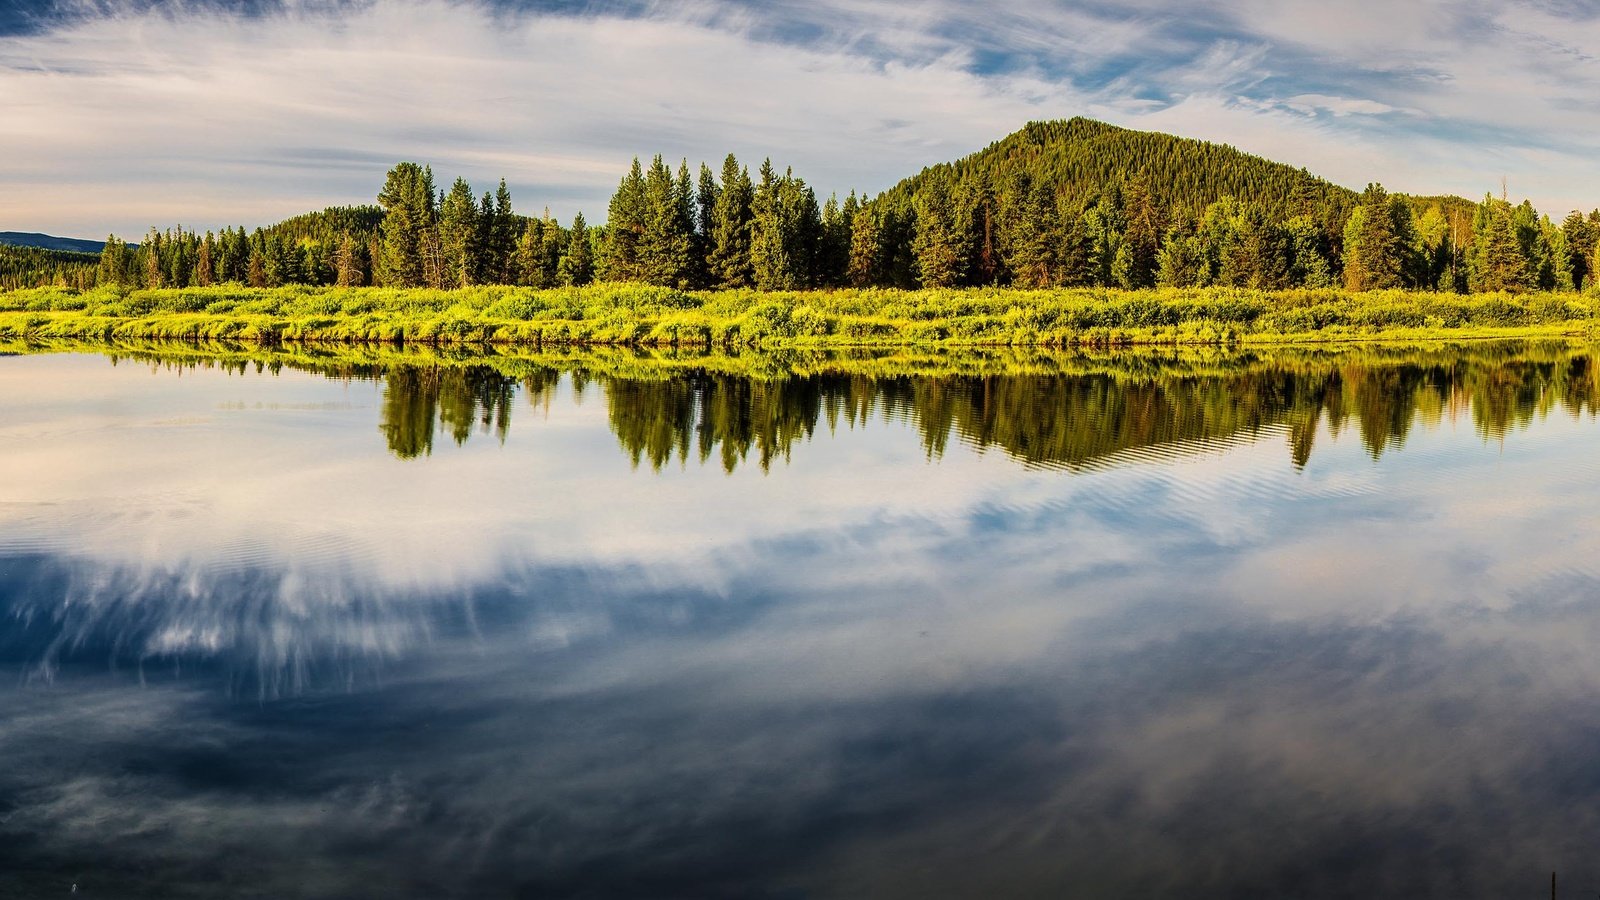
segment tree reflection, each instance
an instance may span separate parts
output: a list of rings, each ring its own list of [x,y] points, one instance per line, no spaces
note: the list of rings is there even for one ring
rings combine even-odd
[[[390,450],[404,460],[429,455],[439,431],[464,444],[473,433],[493,433],[504,442],[517,392],[547,411],[561,384],[570,384],[574,403],[598,387],[620,447],[634,465],[716,464],[728,472],[752,462],[765,471],[825,427],[831,433],[879,419],[908,421],[916,428],[929,458],[940,458],[953,438],[980,449],[997,448],[1028,465],[1087,468],[1119,455],[1157,447],[1173,452],[1276,429],[1285,431],[1291,463],[1307,466],[1322,430],[1335,437],[1351,426],[1373,459],[1404,445],[1413,429],[1467,420],[1485,440],[1496,441],[1556,411],[1593,416],[1600,408],[1600,368],[1587,348],[1512,342],[1459,347],[1244,353],[1206,357],[1133,353],[1103,356],[1018,357],[1015,365],[971,366],[963,355],[919,358],[911,371],[898,371],[874,357],[708,357],[698,361],[607,353],[531,359],[491,353],[413,362],[403,353],[369,362],[304,355],[265,359],[150,348],[112,354],[162,365],[310,369],[339,379],[382,378],[384,385],[380,427]]]

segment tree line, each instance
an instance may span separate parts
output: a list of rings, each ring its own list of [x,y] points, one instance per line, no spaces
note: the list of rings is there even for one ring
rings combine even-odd
[[[1528,204],[1488,195],[1476,206],[1458,198],[1419,199],[1390,193],[1374,183],[1359,195],[1295,169],[1212,144],[1076,120],[1034,124],[964,160],[932,167],[873,198],[819,196],[801,177],[766,160],[754,175],[730,153],[719,168],[635,159],[610,200],[604,226],[590,226],[580,212],[568,223],[515,213],[505,181],[480,195],[460,177],[446,190],[435,184],[432,168],[405,161],[390,170],[373,206],[334,208],[247,233],[242,227],[201,235],[180,228],[150,232],[137,247],[109,238],[95,274],[96,282],[172,288],[231,282],[266,287],[288,284],[453,288],[485,283],[545,287],[604,281],[645,283],[684,289],[790,290],[845,287],[1191,287],[1405,289],[1458,292],[1578,290],[1596,286],[1600,212],[1570,214],[1559,226]]]

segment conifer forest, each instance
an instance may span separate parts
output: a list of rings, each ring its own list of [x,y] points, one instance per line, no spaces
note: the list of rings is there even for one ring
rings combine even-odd
[[[1491,194],[1474,203],[1455,197],[1412,197],[1372,184],[1358,194],[1305,172],[1217,145],[1075,119],[1032,124],[968,158],[928,168],[875,197],[823,195],[799,175],[766,159],[754,169],[730,155],[718,165],[636,159],[622,178],[600,224],[576,214],[567,222],[517,211],[505,182],[480,194],[463,178],[444,186],[429,167],[404,161],[390,169],[372,206],[330,208],[248,231],[242,227],[201,234],[181,228],[152,229],[134,244],[112,235],[94,264],[81,254],[8,248],[0,264],[0,285],[11,288],[48,285],[166,287],[314,285],[453,288],[477,285],[580,286],[595,281],[638,283],[683,289],[807,290],[845,287],[936,288],[972,286],[1141,288],[1174,287],[1401,289],[1465,293],[1584,290],[1593,286],[1600,211],[1570,213],[1559,223],[1529,205]]]

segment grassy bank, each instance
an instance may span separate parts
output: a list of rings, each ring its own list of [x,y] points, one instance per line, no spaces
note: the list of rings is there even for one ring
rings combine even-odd
[[[1038,291],[995,289],[898,291],[854,290],[782,293],[681,291],[638,285],[601,285],[543,290],[489,286],[455,291],[292,287],[261,289],[227,286],[173,290],[40,289],[0,293],[0,339],[222,340],[275,345],[285,341],[395,344],[764,348],[929,346],[1098,347],[1133,345],[1275,344],[1367,340],[1552,336],[1600,337],[1600,297],[1574,294],[1467,295],[1391,292],[1294,291],[1268,292],[1228,289],[1125,291],[1082,289]]]

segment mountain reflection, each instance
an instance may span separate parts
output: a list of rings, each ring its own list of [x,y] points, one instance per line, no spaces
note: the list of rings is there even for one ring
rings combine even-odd
[[[412,359],[398,353],[368,366],[296,356],[271,362],[339,378],[379,378],[385,382],[380,427],[393,454],[406,459],[429,455],[440,433],[463,444],[474,432],[506,438],[519,390],[533,405],[544,404],[566,374],[580,396],[593,385],[603,393],[612,430],[633,464],[714,463],[729,471],[751,462],[765,470],[823,428],[861,427],[877,417],[913,422],[930,457],[940,457],[953,437],[979,448],[997,448],[1028,465],[1085,468],[1124,453],[1156,447],[1178,452],[1285,426],[1290,457],[1298,467],[1310,461],[1320,423],[1335,435],[1354,425],[1374,460],[1403,445],[1412,429],[1468,419],[1485,440],[1496,440],[1554,411],[1594,415],[1600,405],[1600,377],[1590,349],[1510,343],[1462,348],[1240,354],[1202,358],[1175,353],[1019,358],[1011,372],[1003,359],[972,375],[963,371],[960,356],[898,369],[875,357],[829,357],[786,366],[782,358],[749,360],[733,357],[660,359],[620,356],[549,358],[506,356]],[[188,366],[261,367],[262,360],[174,356],[149,348],[124,353],[136,359]]]

